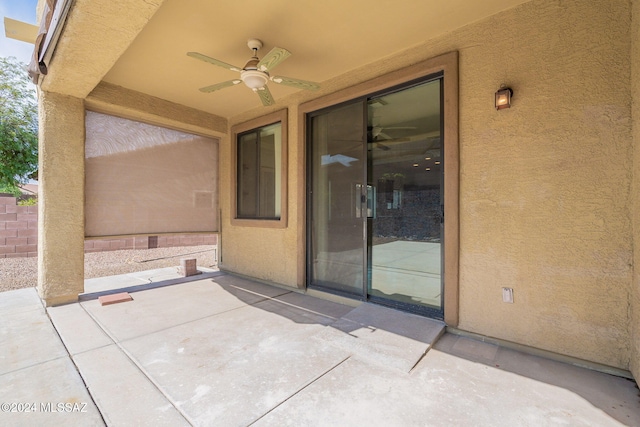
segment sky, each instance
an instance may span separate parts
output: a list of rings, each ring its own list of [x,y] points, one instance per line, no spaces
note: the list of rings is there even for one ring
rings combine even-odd
[[[28,43],[12,39],[5,38],[4,21],[5,16],[13,19],[29,23],[36,25],[36,11],[37,0],[0,0],[0,24],[2,27],[0,34],[0,56],[4,57],[13,56],[24,63],[29,63],[33,49],[33,45]]]
[[[25,42],[6,38],[4,26],[4,16],[32,24],[36,24],[36,11],[37,0],[0,0],[0,25],[2,29],[0,32],[0,56],[4,57],[13,56],[27,65],[30,61],[33,50],[33,45]],[[37,181],[29,180],[30,184],[37,184]]]

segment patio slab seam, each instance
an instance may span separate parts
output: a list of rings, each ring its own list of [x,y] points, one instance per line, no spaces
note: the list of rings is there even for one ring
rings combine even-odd
[[[68,358],[72,364],[80,379],[83,385],[86,390],[89,397],[97,412],[105,425],[107,425],[105,418],[100,408],[97,404],[96,400],[87,384],[85,379],[82,375],[79,369],[73,356],[70,352],[61,336],[52,319],[49,312],[45,309],[45,314],[62,346],[63,346],[67,356],[63,356],[60,358]]]
[[[117,343],[113,342],[109,344],[106,344],[94,347],[84,350],[76,352],[72,354],[71,355],[72,358],[76,356],[85,354],[86,353],[91,352],[95,350],[101,349],[112,346],[113,345]]]
[[[264,298],[251,303],[244,303],[244,305],[204,316],[193,319],[183,322],[174,324],[170,326],[152,331],[153,332],[147,332],[120,340],[113,336],[101,322],[88,310],[81,304],[82,308],[105,333],[115,344],[121,343],[136,339],[146,335],[148,335],[164,331],[191,323],[201,321],[201,320],[231,312],[240,309],[258,304],[273,299],[270,297],[255,293],[255,294]],[[286,294],[290,292],[285,292],[285,293],[277,295],[278,297]]]
[[[268,410],[263,414],[248,425],[247,427],[253,425],[278,408],[316,382],[337,368],[348,360],[353,356],[349,355],[343,359],[339,362],[315,377],[302,386],[297,390],[292,393],[286,398]]]
[[[85,312],[92,320],[113,342],[115,346],[132,364],[162,396],[185,420],[193,425],[197,424],[181,406],[161,384],[155,380],[153,376],[124,345],[125,343],[138,338],[168,330],[205,319],[231,312],[240,309],[258,305],[267,301],[276,302],[284,306],[292,307],[303,311],[324,317],[328,319],[337,319],[328,315],[277,299],[293,292],[284,290],[274,296],[269,296],[237,286],[229,285],[221,285],[219,286],[233,288],[260,297],[259,300],[249,303],[245,303],[241,306],[177,324],[155,331],[120,340],[116,338],[102,322],[97,318],[93,314],[84,304],[79,304]],[[251,423],[252,424],[259,420],[300,392],[349,359],[353,355],[348,355],[347,357],[315,377],[290,394],[284,399],[269,409]],[[93,348],[74,355],[77,356],[97,349]],[[109,345],[99,348],[111,346]]]
[[[13,374],[18,372],[45,364],[54,361],[58,360],[63,359],[68,356],[64,355],[60,355],[62,356],[53,357],[49,359],[44,360],[25,366],[23,366],[17,369],[0,373],[0,377],[5,376],[3,375]],[[65,350],[66,352],[66,348],[65,346]]]
[[[113,344],[133,365],[156,389],[167,401],[189,424],[194,425],[194,422],[166,392],[137,361],[130,352],[127,351],[115,337],[111,335],[107,328],[100,322],[84,307],[80,304],[83,309],[97,325],[113,342]],[[99,408],[92,395],[95,405]],[[86,383],[84,377],[82,381]],[[190,323],[189,321],[184,323]],[[89,351],[96,350],[93,349]],[[90,390],[87,388],[91,394]]]
[[[269,296],[253,291],[238,286],[232,285],[219,285],[223,287],[228,286],[242,291],[248,293],[265,298],[266,299],[273,299],[292,293],[293,291],[286,290],[282,289],[282,293],[273,296]],[[247,305],[254,305],[260,302],[264,301],[265,300],[261,300],[259,301],[251,304],[247,303]]]
[[[335,320],[340,319],[337,317],[331,316],[331,315],[312,310],[307,308],[280,300],[275,299],[277,297],[271,298],[269,298],[281,304],[298,309],[305,312]],[[277,296],[279,297],[283,295],[279,295]],[[285,295],[287,294],[282,294]]]
[[[277,298],[291,293],[293,291],[284,291],[271,297],[263,294],[232,285],[219,285],[223,287],[227,286],[261,297],[259,300],[251,303],[245,303],[241,306],[177,324],[151,332],[120,340],[111,334],[107,327],[100,322],[83,304],[79,304],[82,308],[93,321],[114,343],[99,348],[107,347],[113,344],[135,367],[175,409],[184,419],[192,425],[197,425],[197,421],[192,419],[185,410],[182,409],[178,402],[174,400],[161,384],[154,380],[153,375],[145,369],[132,353],[125,348],[123,344],[147,335],[154,334],[199,321],[259,304],[269,300],[275,302],[329,318],[333,320],[333,317],[310,310],[276,299]],[[350,355],[319,375],[315,377],[277,404],[251,423],[252,424],[256,422],[319,379],[349,359]],[[96,350],[95,348],[75,354],[77,355]]]
[[[313,310],[307,308],[302,306],[287,302],[277,298],[294,293],[301,295],[305,295],[294,291],[283,291],[283,293],[271,297],[252,291],[241,288],[233,285],[228,285],[234,288],[259,296],[265,297],[265,298],[281,304],[301,310],[316,315],[325,317],[331,319],[337,320],[339,317],[332,316],[328,314]],[[255,305],[264,302],[264,299],[247,305]]]
[[[424,352],[416,362],[413,367],[409,370],[408,374],[412,374],[414,371],[421,363],[425,358],[430,351],[430,350],[434,348],[436,344],[440,339],[446,332],[446,327],[443,327],[438,334],[431,342],[425,350]]]

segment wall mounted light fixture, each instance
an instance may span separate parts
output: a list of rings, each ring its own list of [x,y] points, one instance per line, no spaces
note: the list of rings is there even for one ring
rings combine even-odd
[[[501,85],[500,89],[495,93],[495,106],[497,110],[499,110],[511,107],[511,99],[513,96],[513,90],[505,85]]]

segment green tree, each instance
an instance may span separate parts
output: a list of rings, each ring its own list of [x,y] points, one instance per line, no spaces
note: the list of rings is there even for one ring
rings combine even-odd
[[[36,94],[28,76],[26,65],[20,62],[14,57],[0,57],[0,187],[17,190],[17,185],[27,182],[28,178],[37,176],[38,158],[38,124]]]

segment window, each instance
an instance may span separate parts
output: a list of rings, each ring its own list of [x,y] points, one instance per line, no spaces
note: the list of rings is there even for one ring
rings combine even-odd
[[[279,190],[279,186],[281,177],[279,172],[281,160],[281,123],[277,123],[254,130],[239,135],[237,141],[237,218],[246,218],[280,219],[280,208],[279,203],[281,195]]]
[[[239,125],[234,126],[232,134],[235,142],[235,175],[233,179],[235,186],[233,193],[235,200],[233,204],[235,211],[233,217],[235,225],[247,225],[284,227],[286,200],[286,167],[285,163],[286,143],[286,110]]]

